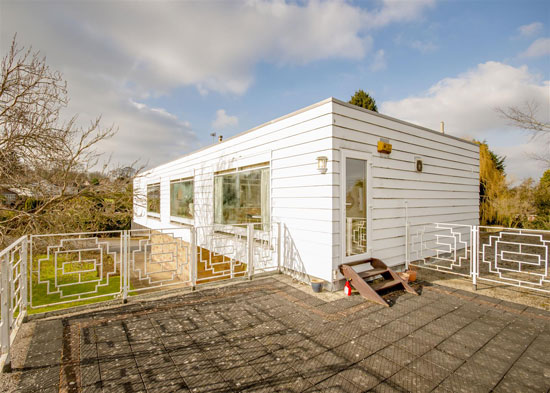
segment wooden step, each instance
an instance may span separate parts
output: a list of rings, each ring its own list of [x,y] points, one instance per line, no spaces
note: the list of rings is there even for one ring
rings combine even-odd
[[[374,277],[374,276],[383,274],[384,273],[389,272],[389,269],[387,268],[373,268],[375,269],[368,270],[360,273],[360,276],[364,278]]]
[[[375,258],[368,258],[368,259],[340,265],[340,271],[352,286],[366,299],[388,307],[390,305],[376,292],[378,291],[400,285],[408,292],[413,294],[418,295],[414,289],[396,273],[389,268],[383,261]],[[375,283],[368,282],[365,278],[373,277],[381,274],[386,280]],[[370,265],[372,269],[363,271],[359,273],[353,268],[360,265]]]
[[[397,280],[387,280],[377,283],[371,284],[372,289],[377,292],[397,285],[402,284],[402,282]]]

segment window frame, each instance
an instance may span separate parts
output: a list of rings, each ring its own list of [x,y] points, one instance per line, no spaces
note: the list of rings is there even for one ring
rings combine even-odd
[[[146,184],[146,208],[147,216],[155,218],[160,219],[161,215],[161,184],[160,180],[155,182],[149,183]],[[149,208],[149,188],[153,186],[157,186],[158,188],[158,212],[150,211]]]
[[[240,226],[248,224],[257,224],[270,225],[272,218],[271,203],[272,205],[271,196],[271,161],[265,161],[260,163],[231,168],[214,172],[212,180],[212,221],[213,225],[228,226]],[[269,222],[251,223],[216,223],[216,178],[221,176],[232,175],[241,175],[239,174],[255,171],[259,171],[267,169],[269,174],[269,205],[267,209],[269,218]]]
[[[189,177],[184,177],[172,179],[170,181],[170,197],[169,201],[170,215],[170,221],[175,223],[182,224],[193,225],[195,220],[195,197],[194,176]],[[177,183],[185,183],[188,182],[192,183],[193,195],[192,201],[193,207],[193,218],[176,216],[172,215],[172,184]]]

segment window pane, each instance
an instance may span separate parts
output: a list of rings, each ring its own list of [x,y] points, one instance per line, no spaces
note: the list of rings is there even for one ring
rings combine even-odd
[[[193,219],[194,197],[194,190],[193,181],[178,181],[170,183],[170,193],[171,197],[170,204],[170,211],[171,216],[187,218]]]
[[[366,253],[367,249],[367,223],[366,184],[367,162],[359,159],[346,158],[346,256]]]
[[[160,183],[151,184],[147,185],[147,210],[148,212],[160,214]]]
[[[215,177],[214,202],[214,215],[215,223],[224,224],[256,223],[269,222],[270,213],[269,208],[269,169],[260,169],[256,170],[217,176]]]

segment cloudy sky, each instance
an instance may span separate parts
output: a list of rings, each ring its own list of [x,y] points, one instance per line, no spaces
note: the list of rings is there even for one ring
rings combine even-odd
[[[449,134],[486,141],[494,151],[507,157],[507,172],[517,179],[540,176],[543,169],[527,157],[541,146],[520,130],[509,127],[494,108],[538,102],[540,119],[550,121],[550,1],[437,1],[433,0],[313,1],[252,0],[248,1],[18,1],[0,0],[0,44],[3,57],[15,32],[19,43],[42,52],[51,67],[62,71],[69,85],[70,105],[67,112],[80,114],[79,120],[85,122],[101,113],[104,125],[117,124],[119,133],[101,147],[122,165],[137,159],[151,166],[170,160],[212,142],[211,132],[230,136],[331,96],[347,101],[357,88],[370,92],[376,99],[380,112],[436,129],[443,119]]]

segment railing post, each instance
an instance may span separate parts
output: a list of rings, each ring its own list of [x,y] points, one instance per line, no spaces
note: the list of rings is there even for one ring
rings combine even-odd
[[[409,261],[410,263],[409,256],[409,225],[408,220],[405,225],[405,266],[406,270],[409,270]]]
[[[248,273],[248,279],[251,280],[252,278],[254,267],[254,238],[253,240],[254,232],[254,224],[247,224],[247,251]]]
[[[190,250],[190,277],[192,285],[192,290],[196,290],[197,270],[197,243],[196,228],[192,227],[190,230],[190,235],[191,239]]]
[[[129,237],[128,230],[123,230],[121,236],[122,247],[121,254],[121,277],[122,293],[123,303],[127,303],[128,295],[129,279],[128,274],[129,276],[128,256],[129,250]]]
[[[1,261],[1,287],[0,291],[1,305],[1,319],[0,334],[2,353],[2,371],[11,372],[10,339],[10,313],[12,312],[10,298],[10,282],[9,253],[6,253]]]
[[[471,248],[472,252],[471,259],[472,271],[473,289],[477,291],[477,284],[478,266],[479,268],[478,259],[478,247],[479,231],[479,227],[473,225],[471,230],[472,236],[472,244]]]
[[[27,283],[28,275],[28,254],[29,239],[27,235],[22,243],[21,256],[21,271],[20,282],[21,310],[19,311],[23,313],[23,321],[26,321],[27,317],[28,297],[28,281]]]
[[[281,273],[281,266],[282,250],[282,246],[283,242],[281,240],[282,231],[281,226],[282,226],[281,222],[278,222],[277,225],[277,269],[278,273]]]

